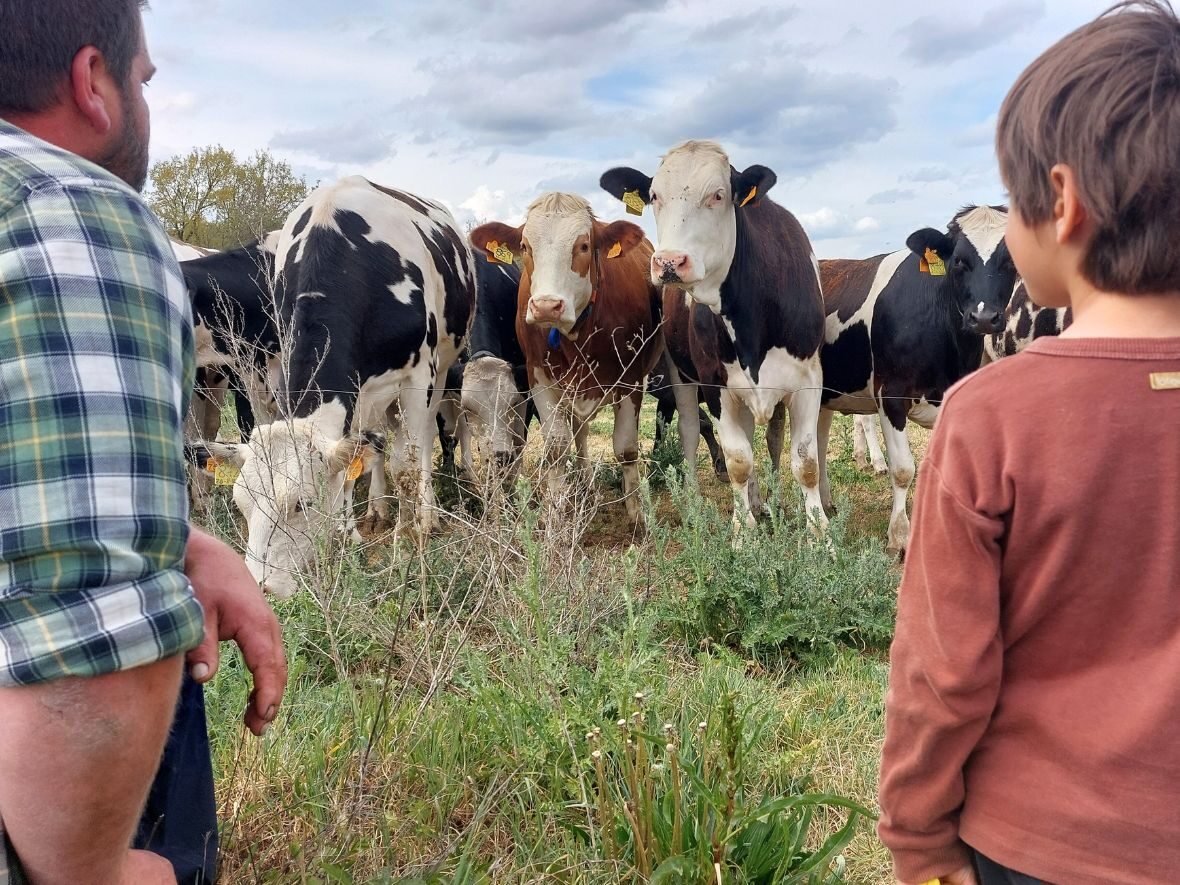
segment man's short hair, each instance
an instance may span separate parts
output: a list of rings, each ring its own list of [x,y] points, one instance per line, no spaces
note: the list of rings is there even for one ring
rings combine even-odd
[[[122,88],[128,84],[131,66],[140,46],[140,10],[147,5],[145,0],[0,0],[0,113],[37,113],[55,104],[66,86],[74,57],[84,46],[94,46],[102,53],[108,68]]]
[[[1055,201],[1049,170],[1057,163],[1069,165],[1076,177],[1082,202],[1095,230],[1081,269],[1088,282],[1105,291],[1145,294],[1180,291],[1180,21],[1166,0],[1122,2],[1052,46],[1022,73],[1004,100],[998,119],[996,146],[1001,171],[1014,208],[1032,225],[1050,219]]]

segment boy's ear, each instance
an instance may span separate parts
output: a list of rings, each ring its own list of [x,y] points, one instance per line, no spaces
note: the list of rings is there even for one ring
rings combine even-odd
[[[757,204],[774,185],[778,179],[776,175],[770,168],[760,165],[753,165],[740,173],[731,167],[731,186],[734,203],[739,207]]]
[[[469,239],[476,249],[489,256],[495,248],[489,249],[489,244],[495,243],[500,246],[505,246],[513,252],[518,254],[521,249],[523,233],[523,226],[514,228],[500,222],[488,222],[474,229],[469,235]]]
[[[911,234],[906,241],[906,246],[921,258],[925,257],[927,248],[933,250],[944,262],[949,260],[952,256],[954,248],[954,242],[948,235],[933,228],[923,228]]]
[[[637,224],[624,220],[618,220],[602,227],[597,234],[597,250],[605,254],[606,258],[616,258],[624,255],[644,240],[646,234]]]
[[[650,191],[652,178],[637,170],[629,167],[617,167],[609,170],[600,177],[600,186],[606,191],[618,199],[623,200],[626,192],[636,192],[645,205],[651,202]]]

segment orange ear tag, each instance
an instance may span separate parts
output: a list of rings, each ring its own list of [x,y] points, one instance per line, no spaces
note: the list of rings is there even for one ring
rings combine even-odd
[[[217,461],[217,459],[210,459],[210,461],[216,462],[214,469],[214,483],[218,486],[233,486],[240,473],[240,468],[231,463]]]
[[[622,252],[621,243],[615,243],[608,252],[606,258],[611,259],[618,257]]]
[[[359,454],[350,462],[345,475],[347,481],[354,481],[360,476],[364,469],[363,459]]]
[[[739,207],[743,207],[745,206],[754,199],[757,193],[757,187],[753,186],[747,195],[741,203]]]
[[[946,268],[941,258],[933,249],[928,247],[925,251],[925,263],[928,265],[930,276],[942,276],[946,275]]]
[[[919,269],[921,273],[929,273],[929,265],[925,257],[921,257],[920,260]]]

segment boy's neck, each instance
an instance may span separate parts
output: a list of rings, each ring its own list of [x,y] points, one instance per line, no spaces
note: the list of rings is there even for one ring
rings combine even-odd
[[[1115,294],[1083,287],[1072,292],[1070,298],[1073,315],[1072,325],[1062,333],[1062,337],[1109,338],[1163,338],[1180,337],[1180,292],[1163,295],[1137,295]]]

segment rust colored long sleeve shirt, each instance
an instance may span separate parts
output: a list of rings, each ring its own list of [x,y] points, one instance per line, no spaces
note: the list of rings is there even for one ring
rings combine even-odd
[[[1009,867],[1047,881],[1075,885],[1180,881],[1180,339],[1041,339],[1021,355],[1005,359],[970,376],[948,395],[917,484],[912,539],[899,596],[880,784],[880,837],[892,851],[897,878],[917,883],[952,871],[967,861],[965,843]]]

